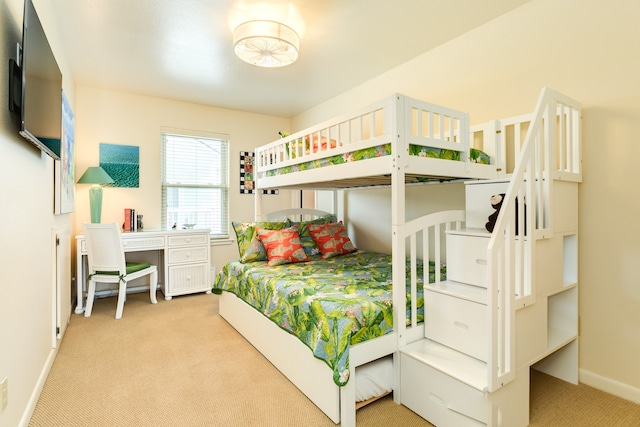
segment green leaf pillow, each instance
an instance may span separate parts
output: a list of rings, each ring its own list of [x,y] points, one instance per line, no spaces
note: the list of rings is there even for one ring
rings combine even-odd
[[[279,222],[232,222],[233,227],[236,235],[238,248],[240,256],[240,262],[244,263],[268,260],[265,248],[259,240],[256,227],[258,227],[269,230],[280,230],[289,227],[291,224],[289,220]]]

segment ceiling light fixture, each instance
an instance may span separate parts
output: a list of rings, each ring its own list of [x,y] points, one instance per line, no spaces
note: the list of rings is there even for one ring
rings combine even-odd
[[[233,33],[234,50],[237,56],[244,61],[257,66],[266,67],[281,67],[291,64],[298,58],[299,46],[299,36],[293,29],[279,22],[266,20],[256,20],[243,23],[236,27]]]

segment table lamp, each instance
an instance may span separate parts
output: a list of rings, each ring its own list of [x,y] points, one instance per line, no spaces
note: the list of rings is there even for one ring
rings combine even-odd
[[[77,182],[81,184],[93,184],[89,191],[90,202],[91,222],[94,223],[100,223],[101,219],[102,197],[102,189],[101,185],[105,184],[114,183],[114,181],[102,167],[99,166],[95,167],[89,167]]]

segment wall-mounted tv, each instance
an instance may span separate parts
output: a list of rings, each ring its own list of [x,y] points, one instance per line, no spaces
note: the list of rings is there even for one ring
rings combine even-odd
[[[18,61],[10,61],[10,78],[9,109],[20,114],[20,124],[19,133],[30,142],[55,159],[60,159],[62,116],[62,76],[34,6],[31,0],[25,0],[22,47],[18,49]]]

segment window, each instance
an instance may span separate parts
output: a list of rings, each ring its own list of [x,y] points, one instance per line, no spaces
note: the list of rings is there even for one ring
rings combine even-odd
[[[224,238],[229,236],[228,223],[228,204],[229,190],[228,167],[228,140],[220,137],[185,135],[176,133],[162,132],[162,227],[166,229],[175,225],[182,227],[194,224],[196,228],[209,228],[213,238]]]

